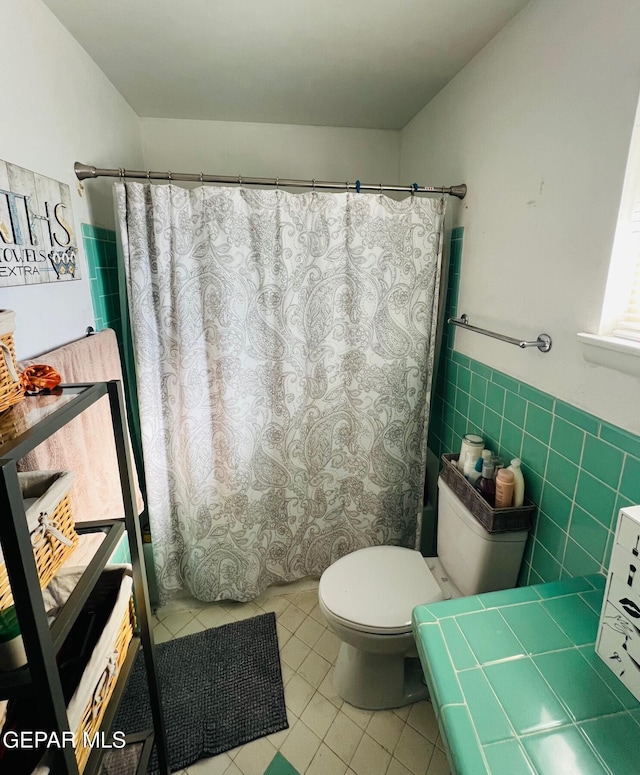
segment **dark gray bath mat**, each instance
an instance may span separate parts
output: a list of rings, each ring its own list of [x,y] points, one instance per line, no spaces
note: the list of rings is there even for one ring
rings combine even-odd
[[[288,728],[274,614],[267,614],[225,625],[156,645],[157,663],[166,724],[169,758],[172,772],[182,770],[200,759],[213,756],[260,737]],[[143,659],[139,653],[112,729],[130,734],[152,728],[151,715]],[[159,771],[154,753],[148,770],[151,775]]]

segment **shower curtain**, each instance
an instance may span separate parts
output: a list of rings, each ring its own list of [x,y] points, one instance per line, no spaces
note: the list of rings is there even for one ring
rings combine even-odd
[[[135,354],[150,519],[159,588],[162,600],[185,588],[198,600],[250,600],[270,585],[320,573],[335,560],[357,548],[385,543],[413,547],[419,544],[445,199],[411,197],[399,202],[381,195],[251,190],[204,186],[190,191],[174,185],[116,183],[115,190]]]

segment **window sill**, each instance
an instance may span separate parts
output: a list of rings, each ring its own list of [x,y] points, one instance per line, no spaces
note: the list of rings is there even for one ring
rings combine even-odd
[[[583,355],[586,361],[618,371],[640,377],[640,342],[611,336],[602,336],[584,333],[577,333],[578,340],[583,344]]]

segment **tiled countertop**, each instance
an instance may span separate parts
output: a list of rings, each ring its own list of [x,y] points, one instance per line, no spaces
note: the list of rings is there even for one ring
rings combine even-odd
[[[418,607],[413,610],[413,632],[454,775],[638,775],[640,771],[640,704],[596,655],[594,649],[605,581],[603,576],[589,576],[452,600]]]

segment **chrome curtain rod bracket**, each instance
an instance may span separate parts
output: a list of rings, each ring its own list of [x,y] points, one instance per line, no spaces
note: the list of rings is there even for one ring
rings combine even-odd
[[[540,334],[535,341],[526,341],[518,339],[477,327],[469,324],[469,315],[463,314],[458,318],[452,317],[448,318],[447,322],[452,325],[511,344],[515,345],[523,349],[532,347],[536,347],[543,353],[549,352],[552,346],[552,341],[550,336],[546,333]]]
[[[101,168],[76,162],[74,168],[77,179],[81,181],[91,178],[110,177],[135,179],[154,180],[164,180],[206,183],[214,183],[251,185],[298,188],[349,190],[354,187],[348,182],[317,181],[276,178],[261,178],[213,175],[200,173],[174,173],[151,171]],[[432,194],[447,194],[462,200],[466,196],[467,188],[465,184],[443,187],[406,185],[360,184],[359,191],[387,191]]]

